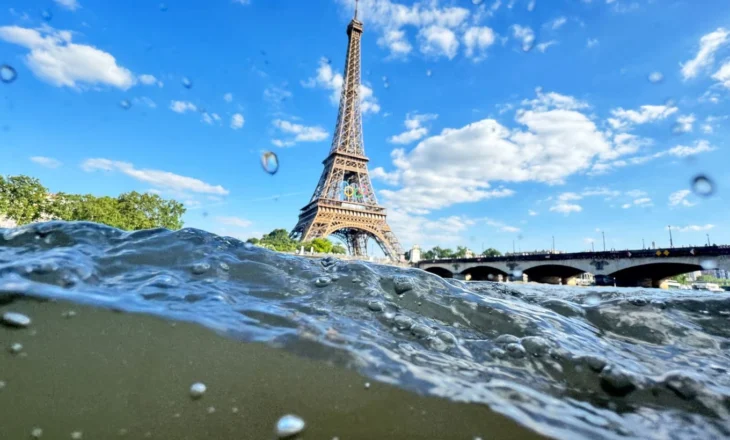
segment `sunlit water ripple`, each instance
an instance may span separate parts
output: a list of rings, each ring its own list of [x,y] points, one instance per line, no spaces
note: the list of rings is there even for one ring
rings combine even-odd
[[[59,298],[126,311],[141,312],[197,322],[233,338],[264,342],[306,356],[351,367],[374,379],[416,392],[486,405],[535,430],[555,437],[588,438],[714,438],[730,436],[730,296],[725,294],[637,289],[587,288],[446,281],[426,272],[365,263],[287,256],[192,228],[173,232],[161,229],[128,233],[92,223],[51,222],[0,231],[0,305],[20,296]]]

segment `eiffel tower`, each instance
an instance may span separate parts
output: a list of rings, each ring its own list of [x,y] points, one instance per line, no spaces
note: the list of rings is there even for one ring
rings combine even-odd
[[[329,155],[323,162],[324,168],[310,202],[301,209],[298,222],[290,234],[292,238],[307,241],[332,235],[341,239],[346,243],[350,255],[367,257],[367,239],[374,239],[388,258],[398,261],[401,257],[402,251],[399,243],[386,221],[386,209],[378,204],[370,179],[367,166],[369,160],[364,153],[360,100],[361,54],[361,36],[363,32],[363,23],[357,20],[357,4],[356,0],[355,15],[347,27],[348,43],[345,65],[345,72],[336,127]]]

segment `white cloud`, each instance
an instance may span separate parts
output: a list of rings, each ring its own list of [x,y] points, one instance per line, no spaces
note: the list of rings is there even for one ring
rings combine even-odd
[[[690,207],[695,205],[686,198],[691,194],[691,190],[684,190],[680,190],[670,194],[669,199],[669,206],[679,206]]]
[[[716,148],[710,145],[708,141],[704,140],[698,140],[693,147],[679,145],[672,148],[663,152],[656,153],[654,157],[660,157],[665,155],[669,155],[682,158],[698,154],[704,152],[708,152],[716,150]]]
[[[520,228],[515,227],[513,226],[507,225],[502,222],[487,218],[485,219],[484,219],[486,224],[497,228],[502,232],[504,232],[515,233],[520,231]]]
[[[185,113],[189,111],[197,111],[197,106],[191,102],[185,101],[172,101],[169,108],[173,111],[177,113]]]
[[[590,118],[576,110],[588,106],[572,97],[539,91],[536,99],[522,101],[524,107],[516,113],[516,120],[523,129],[509,129],[493,119],[483,119],[459,128],[446,128],[439,134],[424,139],[408,153],[402,149],[395,149],[391,155],[394,168],[392,180],[402,182],[404,187],[396,191],[380,191],[384,198],[402,209],[421,214],[458,203],[470,202],[512,195],[514,191],[504,188],[492,189],[491,181],[515,182],[534,181],[553,184],[562,182],[567,176],[589,169],[595,159],[613,151],[613,146]]]
[[[528,210],[528,215],[533,216],[537,216],[538,214],[539,213],[533,210]]]
[[[553,30],[557,30],[561,27],[567,22],[567,18],[563,16],[561,16],[545,24],[545,26]]]
[[[137,104],[141,104],[145,105],[150,108],[155,108],[158,106],[157,105],[153,100],[148,97],[144,96],[138,98],[134,98],[134,103]]]
[[[456,56],[458,49],[459,43],[455,33],[451,30],[441,26],[434,25],[421,29],[418,34],[420,45],[420,52],[428,56],[439,57],[443,56],[452,59]]]
[[[404,30],[391,29],[383,32],[382,36],[378,38],[377,42],[379,46],[388,48],[391,58],[403,58],[412,52],[412,45],[407,40],[405,32]]]
[[[462,7],[446,6],[440,6],[439,1],[427,0],[416,1],[407,6],[390,0],[360,0],[359,19],[379,32],[378,45],[390,50],[390,57],[401,58],[411,53],[412,45],[408,40],[405,28],[410,27],[414,28],[420,45],[420,52],[430,56],[438,56],[442,55],[452,58],[451,53],[455,53],[458,48],[458,41],[456,37],[456,32],[462,29],[470,16],[470,10]],[[355,1],[349,0],[337,0],[337,2],[348,10],[348,14],[352,13]]]
[[[35,163],[48,168],[56,168],[61,167],[62,163],[56,159],[48,157],[40,156],[34,156],[29,159]]]
[[[614,117],[607,120],[612,127],[617,130],[625,130],[630,128],[634,125],[649,123],[665,119],[678,111],[677,107],[665,105],[642,105],[639,111],[635,110],[626,110],[622,108],[613,109],[611,113]]]
[[[428,134],[428,128],[423,126],[422,124],[429,121],[434,120],[439,116],[435,114],[408,114],[404,123],[407,131],[391,137],[387,141],[397,144],[409,144],[422,138]]]
[[[551,41],[544,42],[537,45],[536,47],[539,52],[544,53],[551,46],[557,44],[557,40],[549,40]]]
[[[118,65],[115,58],[110,54],[89,45],[77,44],[72,42],[72,31],[58,31],[47,26],[39,30],[24,28],[16,26],[5,26],[0,28],[0,39],[29,49],[30,53],[25,56],[25,61],[33,73],[40,79],[58,87],[68,87],[78,89],[88,86],[108,85],[124,90],[128,89],[134,85],[136,80],[133,74],[127,69]]]
[[[550,206],[550,211],[561,213],[568,215],[573,212],[581,212],[582,208],[580,205],[567,203],[565,202],[561,202],[551,207]]]
[[[474,26],[469,28],[464,34],[463,39],[466,50],[465,51],[465,55],[478,61],[486,58],[485,50],[495,42],[495,32],[490,28],[485,26],[481,27]]]
[[[155,76],[148,74],[143,74],[138,76],[139,81],[143,84],[146,85],[156,85],[159,87],[163,87],[164,83],[163,82],[158,80]]]
[[[712,125],[708,124],[703,124],[701,127],[703,133],[708,134],[709,134],[713,133],[713,129]]]
[[[728,89],[730,89],[730,61],[725,62],[716,73],[712,75],[712,78],[716,80],[723,86]]]
[[[306,126],[279,119],[273,121],[274,126],[286,134],[295,135],[294,139],[287,142],[282,141],[274,142],[275,145],[280,146],[288,146],[292,145],[296,142],[318,142],[324,140],[329,136],[328,132],[321,127],[317,126]]]
[[[645,197],[643,198],[637,199],[633,201],[633,206],[644,207],[653,206],[653,204],[651,198]]]
[[[696,77],[700,71],[711,66],[714,62],[716,51],[729,41],[730,31],[723,28],[718,29],[701,37],[700,42],[700,47],[698,52],[694,58],[681,65],[681,71],[682,75],[685,80]]]
[[[528,26],[524,27],[516,24],[511,27],[514,38],[515,38],[521,41],[521,46],[523,51],[528,51],[532,49],[534,43],[535,37],[533,30]]]
[[[626,196],[637,199],[640,198],[644,197],[648,194],[645,191],[641,190],[632,190],[625,192]]]
[[[301,83],[306,87],[313,87],[318,86],[325,89],[331,90],[330,100],[334,105],[338,106],[343,86],[343,78],[342,74],[334,72],[327,59],[323,57],[320,61],[317,71],[317,76]],[[370,113],[377,113],[381,110],[377,100],[374,96],[372,89],[365,85],[361,84],[359,92],[361,104],[361,110],[363,114]]]
[[[230,126],[232,129],[237,130],[243,127],[245,121],[243,115],[239,113],[235,113],[232,117],[231,119]]]
[[[130,163],[100,158],[92,158],[83,162],[81,166],[85,171],[90,172],[98,170],[109,171],[117,171],[127,175],[137,180],[163,188],[182,192],[187,191],[198,193],[226,195],[230,192],[219,185],[212,185],[194,178],[179,175],[165,171],[150,169],[137,169]]]
[[[678,134],[691,132],[693,129],[693,125],[696,120],[694,114],[684,115],[678,117],[673,129],[673,132]]]
[[[370,177],[374,179],[378,179],[392,185],[396,185],[399,180],[398,173],[389,173],[385,171],[382,167],[377,167],[369,172]]]
[[[536,0],[530,0],[527,6],[527,10],[531,12],[532,11],[534,10],[536,2]]]
[[[588,39],[586,43],[586,47],[590,49],[595,47],[598,46],[599,42],[599,40],[594,38],[595,39]]]
[[[283,101],[293,96],[292,93],[283,87],[269,86],[264,91],[264,99],[277,106]]]
[[[716,226],[712,224],[706,224],[704,225],[690,225],[682,227],[672,227],[672,231],[685,232],[696,232],[707,231],[712,229]]]
[[[272,139],[272,144],[278,147],[288,147],[292,146],[296,144],[296,142],[290,140],[286,141],[278,139]]]
[[[214,219],[218,222],[225,225],[238,227],[245,228],[251,226],[252,222],[248,220],[239,217],[231,216],[219,216]]]
[[[207,124],[212,125],[213,123],[213,119],[211,115],[208,113],[206,112],[202,114],[202,121]]]
[[[464,240],[461,234],[471,226],[475,225],[476,221],[464,216],[455,216],[443,217],[432,220],[422,216],[412,215],[393,207],[388,206],[388,222],[404,248],[408,248],[417,243],[424,249],[437,245],[458,245],[463,244]]]
[[[651,155],[639,156],[632,157],[625,160],[619,160],[607,163],[601,162],[594,164],[589,173],[593,175],[603,174],[613,169],[624,167],[630,165],[639,165],[644,164],[652,160],[667,156],[671,156],[681,158],[696,155],[705,152],[710,152],[716,150],[716,147],[710,145],[708,141],[704,140],[697,140],[694,146],[688,146],[678,145],[669,149],[657,152]]]
[[[233,97],[232,93],[225,93],[223,97],[224,100],[229,103],[232,102],[233,98]]]
[[[77,9],[81,7],[77,0],[54,0],[58,5],[69,10],[74,11]]]
[[[654,71],[649,74],[648,78],[650,82],[655,83],[659,83],[663,81],[664,77],[662,73],[657,71]]]
[[[232,0],[233,3],[235,3],[243,5],[249,5],[251,0]]]

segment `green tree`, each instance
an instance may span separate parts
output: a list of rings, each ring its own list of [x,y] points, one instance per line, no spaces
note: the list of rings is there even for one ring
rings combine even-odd
[[[0,213],[13,220],[20,225],[39,220],[43,214],[46,205],[48,192],[38,179],[20,175],[21,176],[11,176],[6,179],[0,180]]]
[[[468,248],[463,246],[457,246],[457,250],[456,251],[453,255],[454,258],[465,258],[467,254]]]
[[[170,229],[180,229],[183,225],[181,218],[185,211],[184,205],[174,200],[166,200],[157,195],[133,192],[125,193],[117,197],[69,194],[65,193],[49,194],[47,189],[37,179],[25,176],[11,176],[6,179],[0,176],[0,213],[20,225],[47,218],[70,221],[91,221],[126,230],[135,230],[162,227]]]
[[[497,257],[502,256],[502,253],[499,251],[495,249],[490,247],[483,252],[482,255],[486,257]]]
[[[331,250],[331,253],[336,254],[345,254],[348,252],[347,251],[342,245],[338,244],[334,244]]]
[[[688,279],[688,278],[687,274],[682,274],[677,276],[676,277],[675,275],[674,280],[681,284],[686,285],[690,283]]]

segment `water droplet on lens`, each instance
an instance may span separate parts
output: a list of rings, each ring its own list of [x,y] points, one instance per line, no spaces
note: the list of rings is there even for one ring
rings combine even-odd
[[[705,260],[700,262],[700,264],[704,270],[712,270],[717,268],[717,262],[713,260]]]
[[[365,389],[369,389],[371,385],[369,382],[367,382],[364,384],[365,388]]]
[[[12,327],[18,327],[20,328],[29,326],[31,322],[30,318],[22,314],[13,312],[7,312],[2,315],[2,319],[0,320],[4,325]]]
[[[262,166],[266,172],[272,175],[276,174],[279,168],[279,164],[278,157],[274,152],[267,151],[262,154],[261,159]]]
[[[708,197],[712,195],[715,190],[713,181],[705,175],[699,175],[694,177],[692,181],[692,189],[695,194],[704,197]]]
[[[185,88],[189,89],[192,88],[193,85],[191,80],[189,78],[185,77],[184,76],[182,80],[182,84]]]
[[[190,394],[193,399],[197,399],[203,396],[206,391],[206,386],[202,383],[194,383],[190,388]]]
[[[46,21],[50,21],[53,17],[53,14],[48,10],[43,10],[41,13],[42,18]]]
[[[31,432],[31,437],[36,438],[41,438],[43,433],[43,430],[40,428],[35,427]]]
[[[125,100],[120,101],[119,105],[120,105],[121,108],[126,110],[130,108],[132,104],[131,103],[129,100],[123,99]]]
[[[293,415],[285,415],[279,419],[276,425],[276,435],[280,438],[284,438],[292,436],[298,434],[304,430],[305,426],[305,422],[300,417]]]
[[[17,77],[17,73],[15,69],[11,66],[4,64],[0,67],[0,80],[5,83],[12,83]]]
[[[664,78],[662,73],[657,71],[653,72],[648,75],[648,80],[652,83],[656,84],[662,82]]]

